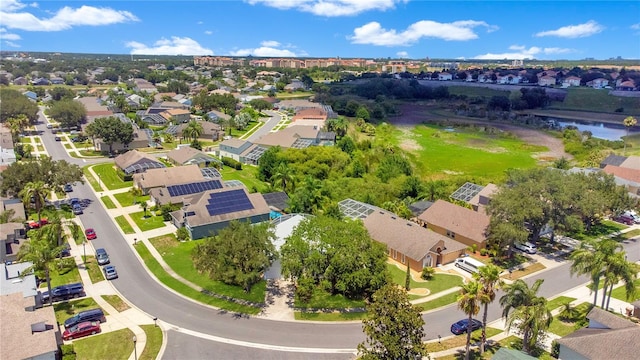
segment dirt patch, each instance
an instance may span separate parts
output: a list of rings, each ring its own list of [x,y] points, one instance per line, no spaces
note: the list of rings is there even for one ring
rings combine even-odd
[[[400,107],[400,116],[389,119],[389,123],[406,128],[420,124],[427,123],[448,122],[491,126],[496,128],[513,134],[528,144],[547,147],[548,151],[538,153],[536,157],[542,161],[552,161],[564,157],[571,160],[572,156],[564,151],[564,145],[561,139],[552,136],[540,130],[526,128],[511,124],[487,121],[479,119],[457,117],[453,115],[449,116],[444,116],[432,113],[433,107],[425,104],[405,104]]]
[[[410,289],[408,293],[412,295],[427,296],[430,292],[428,289],[424,288],[413,288],[415,289]]]
[[[422,148],[417,141],[413,138],[414,134],[410,131],[412,127],[403,126],[398,128],[401,131],[402,135],[401,141],[399,146],[402,150],[410,152],[417,152],[423,149]]]

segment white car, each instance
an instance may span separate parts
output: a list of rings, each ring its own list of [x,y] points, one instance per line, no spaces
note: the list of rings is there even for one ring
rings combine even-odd
[[[533,244],[529,242],[524,242],[526,243],[516,243],[515,242],[514,247],[519,250],[529,254],[536,254],[537,250],[536,246]]]

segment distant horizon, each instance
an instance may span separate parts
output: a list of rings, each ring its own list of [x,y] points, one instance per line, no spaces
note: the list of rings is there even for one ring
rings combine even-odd
[[[146,1],[56,0],[39,2],[27,2],[23,0],[5,0],[0,3],[0,46],[4,51],[149,56],[203,56],[295,58],[438,59],[461,61],[494,60],[576,61],[581,60],[640,60],[640,18],[631,14],[640,14],[640,1],[435,1],[413,0],[328,0]]]

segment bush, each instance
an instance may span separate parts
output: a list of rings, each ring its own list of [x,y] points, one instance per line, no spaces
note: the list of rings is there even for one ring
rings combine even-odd
[[[298,280],[296,290],[296,295],[301,302],[306,303],[310,301],[313,296],[315,285],[313,279],[307,277],[303,277]]]
[[[473,244],[473,245],[468,247],[467,249],[473,253],[475,254],[477,251],[477,244]]]
[[[61,345],[60,348],[62,357],[62,360],[75,360],[76,358],[76,354],[74,350],[73,344],[68,344],[70,345]]]
[[[242,164],[234,159],[232,158],[226,157],[222,157],[222,163],[227,166],[231,167],[237,170],[242,170]]]
[[[422,269],[421,278],[424,280],[428,280],[432,279],[435,272],[435,269],[427,266]]]
[[[176,232],[176,239],[179,241],[186,241],[190,239],[190,235],[188,230],[184,227],[180,227]]]
[[[480,251],[480,255],[485,256],[488,254],[488,250],[486,248],[482,248]]]
[[[555,357],[553,358],[558,358],[559,356],[560,344],[555,340],[553,340],[551,344],[551,356]]]

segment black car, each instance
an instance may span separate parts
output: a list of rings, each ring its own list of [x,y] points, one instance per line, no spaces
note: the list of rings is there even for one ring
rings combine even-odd
[[[69,319],[65,320],[64,325],[65,328],[69,328],[74,326],[82,322],[89,321],[94,321],[105,322],[106,320],[103,310],[99,308],[82,311],[78,313]]]
[[[57,301],[80,297],[86,295],[82,283],[73,283],[71,284],[63,285],[56,287],[51,290],[53,301]],[[44,291],[42,294],[42,302],[49,302],[50,295],[48,291]]]
[[[72,205],[72,210],[75,215],[78,215],[83,214],[83,209],[81,205],[77,203]]]
[[[469,319],[463,319],[451,325],[451,332],[456,335],[458,335],[464,333],[468,331],[473,331],[478,329],[482,327],[482,322],[476,319],[471,319],[471,324],[470,328],[468,325],[469,323]]]
[[[56,141],[61,141],[62,140],[61,137],[57,136],[55,136],[54,139]]]
[[[72,192],[73,190],[72,184],[68,183],[64,185],[64,191],[67,192]]]

